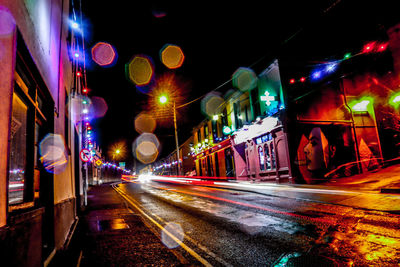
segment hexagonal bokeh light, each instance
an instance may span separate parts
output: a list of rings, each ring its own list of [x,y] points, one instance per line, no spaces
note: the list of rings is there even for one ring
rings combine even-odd
[[[201,109],[203,113],[209,117],[213,117],[216,113],[219,113],[219,111],[221,108],[224,101],[224,100],[218,93],[214,92],[209,92],[201,101]]]
[[[113,64],[116,60],[116,53],[114,48],[108,43],[103,42],[99,42],[92,48],[91,52],[93,61],[95,61],[98,65],[103,66],[108,66]]]
[[[154,131],[156,127],[156,120],[149,114],[145,113],[141,113],[135,117],[135,128],[138,133],[146,133],[144,132],[150,133],[154,132]]]
[[[232,76],[232,80],[233,86],[237,88],[242,91],[246,91],[254,89],[257,85],[257,76],[252,69],[248,68],[240,67],[234,72]]]
[[[133,143],[132,147],[133,151],[133,155],[140,161],[145,164],[148,164],[153,162],[157,159],[159,152],[160,144],[157,138],[154,134],[150,133],[142,133]]]
[[[105,100],[101,97],[94,96],[90,98],[91,102],[88,115],[92,118],[98,118],[103,117],[106,113],[108,109],[108,106]]]
[[[180,47],[176,45],[168,44],[166,44],[160,51],[160,58],[163,64],[170,69],[175,69],[181,67],[185,58],[183,53]]]
[[[129,78],[135,85],[140,86],[144,86],[148,85],[151,81],[153,77],[154,71],[154,66],[151,58],[145,55],[136,55],[128,65],[128,69],[127,70]]]
[[[40,160],[47,171],[56,174],[62,173],[65,169],[68,162],[68,158],[65,143],[63,138],[61,135],[53,134],[48,134],[39,144],[39,152],[41,156]]]

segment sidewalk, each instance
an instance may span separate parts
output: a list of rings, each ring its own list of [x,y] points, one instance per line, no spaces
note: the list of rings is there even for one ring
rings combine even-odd
[[[181,266],[183,265],[173,253],[168,248],[164,246],[160,240],[143,222],[140,216],[136,213],[128,208],[125,203],[115,190],[108,183],[103,185],[91,187],[88,193],[88,205],[81,216],[76,230],[73,236],[70,244],[66,250],[58,252],[51,262],[49,266],[150,266]]]

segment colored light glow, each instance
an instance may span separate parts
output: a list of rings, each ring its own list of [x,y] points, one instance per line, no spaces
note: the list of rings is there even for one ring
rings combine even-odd
[[[76,53],[74,54],[75,58],[79,58],[79,53]]]
[[[87,93],[88,91],[88,89],[87,88],[83,88],[82,91],[83,93]]]
[[[400,95],[396,96],[392,101],[393,103],[397,103],[400,102]]]
[[[152,61],[150,57],[143,55],[138,55],[133,58],[133,60],[129,63],[128,68],[128,72],[130,80],[136,84],[138,86],[143,86],[148,85],[153,77],[154,71],[154,69]]]
[[[223,133],[226,135],[230,134],[232,131],[230,127],[226,126],[224,126],[223,129]]]
[[[322,75],[321,76],[321,71],[317,71],[313,72],[311,76],[312,78],[312,79],[316,80],[320,79]]]
[[[349,59],[351,57],[351,53],[347,53],[344,55],[344,59]]]
[[[76,74],[76,76],[80,77],[82,74],[79,70]]]
[[[389,104],[392,104],[390,105],[394,106],[394,108],[398,108],[400,105],[400,92],[398,92],[394,94],[390,97]]]
[[[290,79],[289,83],[292,84],[296,83],[295,82],[295,79]]]
[[[234,72],[232,76],[232,80],[233,86],[237,88],[242,91],[246,91],[254,89],[257,85],[258,80],[257,76],[253,70],[249,68],[241,67]]]
[[[13,33],[15,26],[15,21],[10,11],[4,7],[2,6],[0,6],[0,36],[7,36],[13,34]]]
[[[325,71],[328,72],[332,72],[336,70],[337,66],[337,64],[335,63],[330,63],[332,64],[328,64],[325,68]]]
[[[82,112],[84,114],[86,114],[90,111],[87,109],[83,109]]]
[[[146,132],[150,133],[154,132],[154,131],[156,127],[156,120],[150,114],[142,113],[135,118],[135,129],[139,134]]]
[[[168,100],[168,99],[165,95],[161,95],[163,96],[160,96],[159,101],[160,103],[165,104]]]
[[[224,99],[216,92],[209,92],[201,101],[201,110],[203,114],[209,117],[213,117],[216,113],[220,113],[221,111],[222,104],[224,103]]]
[[[161,234],[161,239],[164,245],[170,249],[173,249],[179,247],[185,236],[185,233],[183,229],[179,224],[172,222],[168,222],[163,228]]]
[[[67,165],[68,161],[68,157],[65,148],[64,138],[60,135],[48,134],[39,144],[39,152],[41,156],[40,160],[45,168],[48,172],[58,174],[64,171]]]
[[[305,82],[306,80],[306,78],[305,77],[301,77],[300,80],[300,82]]]
[[[271,105],[271,101],[275,101],[275,96],[270,96],[270,94],[267,90],[264,95],[260,97],[261,102],[262,101],[265,101],[267,106],[270,106]]]
[[[185,57],[180,47],[176,45],[168,44],[166,44],[161,50],[160,55],[161,61],[164,65],[170,69],[175,69],[181,67],[183,63]]]
[[[71,27],[74,29],[78,29],[79,28],[79,24],[77,22],[73,21],[71,24]]]
[[[352,107],[352,110],[358,112],[363,112],[368,111],[368,106],[370,103],[370,101],[368,100],[363,100],[359,102],[354,104]]]
[[[136,158],[143,163],[148,164],[154,162],[158,156],[160,148],[160,144],[157,138],[154,134],[150,133],[143,133],[134,141],[132,147],[133,153]]]
[[[91,97],[91,102],[89,112],[92,118],[98,118],[103,117],[106,113],[108,109],[108,106],[106,102],[103,98],[95,96]]]
[[[103,42],[99,42],[94,46],[93,47],[91,51],[93,61],[94,61],[99,65],[103,67],[108,66],[114,63],[115,63],[117,56],[116,52],[112,45],[108,43]]]
[[[214,115],[213,118],[214,121],[217,121],[219,117],[218,115]]]
[[[363,53],[367,53],[371,52],[375,49],[376,43],[377,42],[370,42],[366,44],[365,44],[362,51]]]
[[[382,52],[386,50],[388,46],[388,43],[382,43],[384,44],[380,44],[377,49],[379,51],[377,52]]]

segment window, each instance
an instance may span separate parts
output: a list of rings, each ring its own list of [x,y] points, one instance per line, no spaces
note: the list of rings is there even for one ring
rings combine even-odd
[[[40,186],[48,186],[43,184],[40,184],[41,180],[51,184],[51,174],[47,174],[43,171],[43,165],[40,161],[39,143],[49,130],[53,128],[53,121],[51,116],[54,109],[54,104],[45,84],[42,79],[19,33],[18,32],[17,43],[17,50],[12,101],[10,130],[9,134],[10,142],[9,158],[8,189],[8,197],[9,211],[27,208],[34,206],[35,201],[40,198]]]
[[[219,177],[220,176],[219,171],[219,165],[218,156],[218,152],[214,153],[214,159],[216,168],[215,172],[215,176]]]
[[[199,129],[197,133],[197,139],[198,143],[201,143],[201,129]]]
[[[270,142],[271,159],[272,169],[274,169],[276,168],[276,162],[274,148],[273,142]]]
[[[14,92],[12,103],[12,109],[10,141],[10,151],[9,174],[9,204],[18,204],[24,202],[24,192],[27,188],[25,183],[26,179],[26,173],[27,169],[26,162],[27,140],[27,127],[28,105]]]
[[[206,139],[208,139],[209,133],[208,124],[205,124],[204,128],[205,138]]]
[[[259,146],[258,149],[259,158],[259,162],[260,170],[262,171],[266,170],[265,169],[264,161],[265,162],[264,156],[264,152],[262,146]]]
[[[265,144],[264,147],[265,154],[266,170],[271,170],[271,161],[269,148],[268,144]]]

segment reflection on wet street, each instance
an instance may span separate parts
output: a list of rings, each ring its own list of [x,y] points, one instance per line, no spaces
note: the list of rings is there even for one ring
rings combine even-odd
[[[398,264],[400,257],[400,232],[398,228],[400,221],[400,215],[375,210],[358,208],[347,205],[325,203],[325,192],[321,191],[314,196],[315,200],[285,197],[221,188],[153,183],[130,183],[121,185],[121,189],[153,218],[166,225],[178,225],[183,229],[178,231],[174,227],[172,232],[184,233],[183,242],[214,265],[253,266],[261,265],[276,266],[284,266],[289,263],[313,262],[317,266],[326,265],[331,266],[367,266],[376,265],[389,266]],[[337,196],[330,194],[328,201],[336,198],[339,202],[354,196],[348,192],[336,192]]]

